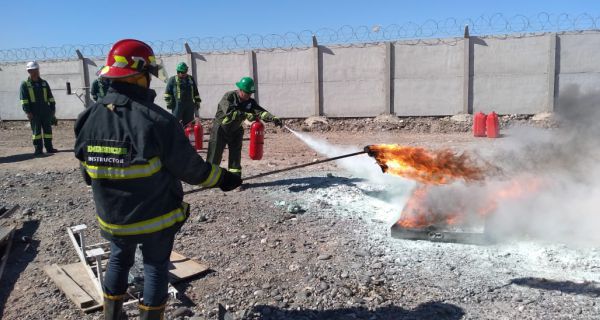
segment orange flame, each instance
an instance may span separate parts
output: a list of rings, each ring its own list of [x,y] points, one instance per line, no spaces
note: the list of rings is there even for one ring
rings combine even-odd
[[[383,172],[392,174],[415,180],[421,183],[438,185],[447,184],[459,179],[469,182],[480,181],[484,179],[484,168],[477,165],[466,152],[459,155],[448,149],[432,151],[428,151],[422,148],[397,145],[382,144],[380,145],[370,145],[365,148],[368,154],[374,157],[381,168]]]
[[[500,203],[504,201],[517,200],[524,199],[533,195],[540,191],[547,183],[539,178],[520,176],[502,184],[500,187],[494,187],[488,186],[481,200],[475,197],[454,199],[458,200],[442,208],[438,208],[429,204],[431,187],[432,186],[420,185],[416,187],[404,208],[400,220],[396,223],[404,228],[423,228],[434,225],[437,226],[450,226],[461,225],[470,219],[472,220],[477,217],[469,216],[469,213],[474,213],[483,223],[483,219],[497,210]]]

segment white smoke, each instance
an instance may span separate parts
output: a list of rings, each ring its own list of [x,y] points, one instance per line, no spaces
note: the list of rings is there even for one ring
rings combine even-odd
[[[491,200],[495,202],[493,213],[487,220],[488,231],[501,238],[530,238],[581,245],[597,245],[600,241],[600,145],[600,92],[583,92],[575,85],[561,91],[555,115],[560,125],[554,129],[543,129],[527,127],[515,127],[502,132],[504,137],[487,149],[475,150],[479,155],[488,162],[501,168],[504,174],[488,179],[485,183],[468,185],[461,183],[431,188],[428,204],[435,210],[441,212],[462,209],[466,215],[477,218],[477,211]],[[391,193],[382,200],[397,208],[397,212],[404,206],[415,183],[401,178],[382,174],[374,159],[365,155],[339,160],[337,163],[352,174],[378,185],[386,184]],[[317,152],[329,157],[359,151],[360,147],[339,147],[303,134],[291,131]],[[517,193],[507,197],[501,196],[503,192]],[[390,217],[390,221],[399,217]]]
[[[411,192],[415,185],[413,181],[408,180],[395,176],[384,174],[374,159],[365,154],[352,157],[336,160],[337,164],[355,177],[363,179],[369,184],[383,188],[386,191],[378,194],[376,198],[382,202],[374,204],[381,208],[381,214],[374,218],[390,223],[394,223],[399,219],[402,208],[410,196]],[[291,132],[311,148],[325,157],[334,157],[355,152],[362,151],[363,147],[351,146],[344,146],[334,145],[324,140],[315,138],[305,134],[300,133],[286,127]]]

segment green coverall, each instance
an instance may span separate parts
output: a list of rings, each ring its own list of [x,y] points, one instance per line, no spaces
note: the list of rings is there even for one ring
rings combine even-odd
[[[201,100],[196,83],[193,77],[188,75],[182,79],[177,76],[173,76],[168,80],[164,95],[167,106],[168,109],[172,110],[172,114],[185,126],[194,120],[194,116],[199,117],[199,109]]]
[[[108,90],[109,84],[110,84],[109,80],[102,78],[98,78],[93,81],[91,89],[91,94],[93,101],[97,101],[101,98],[105,96]]]
[[[36,153],[41,153],[43,145],[49,153],[53,151],[52,138],[52,123],[55,118],[55,102],[50,87],[46,81],[40,78],[36,82],[29,78],[22,82],[20,88],[20,99],[22,107],[25,113],[32,113],[32,118],[30,121],[32,132],[32,138]]]
[[[227,145],[229,150],[228,171],[237,174],[241,176],[241,153],[244,130],[242,124],[245,119],[251,120],[258,119],[269,122],[282,123],[279,119],[258,105],[254,99],[250,98],[249,100],[242,102],[236,90],[225,93],[218,105],[217,111],[214,119],[210,137],[207,155],[207,161],[216,165],[220,164],[225,146]]]

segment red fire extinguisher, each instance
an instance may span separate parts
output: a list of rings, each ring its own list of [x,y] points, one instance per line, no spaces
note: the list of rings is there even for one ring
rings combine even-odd
[[[252,123],[250,130],[250,136],[249,155],[252,160],[261,160],[263,155],[264,137],[264,124],[259,120],[257,120]]]
[[[490,138],[498,138],[499,136],[499,120],[498,116],[495,112],[491,112],[487,117],[486,122],[486,127],[487,137]]]
[[[483,113],[482,112],[478,112],[474,115],[473,124],[473,135],[476,137],[485,137],[486,135],[486,120],[487,116]]]
[[[185,135],[187,136],[191,143],[197,151],[201,150],[203,146],[203,129],[200,123],[192,124],[191,122],[189,125],[185,127]]]

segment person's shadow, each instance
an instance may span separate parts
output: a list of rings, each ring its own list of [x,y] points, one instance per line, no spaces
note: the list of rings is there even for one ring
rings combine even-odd
[[[537,289],[553,291],[558,291],[569,294],[585,295],[592,297],[600,297],[600,284],[596,282],[589,282],[577,283],[570,281],[558,281],[542,278],[524,277],[526,278],[517,278],[511,280],[511,284],[519,285]]]
[[[308,189],[323,189],[339,185],[356,186],[355,183],[363,181],[361,178],[352,178],[333,176],[328,176],[322,177],[314,176],[312,177],[308,177],[284,179],[257,183],[244,183],[245,189],[263,187],[284,186],[289,185],[288,190],[291,192],[302,192]]]
[[[434,301],[430,301],[422,304],[411,310],[392,305],[371,310],[365,307],[353,307],[328,310],[315,310],[311,309],[299,310],[288,310],[266,305],[258,305],[253,308],[252,312],[260,314],[260,319],[287,320],[336,320],[359,319],[396,320],[419,320],[423,319],[442,320],[457,320],[462,318],[466,314],[461,307],[451,304]]]
[[[8,260],[3,273],[0,279],[0,308],[0,316],[5,312],[6,302],[16,283],[21,276],[21,273],[26,269],[30,262],[34,260],[38,253],[38,248],[41,241],[33,239],[35,233],[39,227],[41,221],[37,220],[25,221],[22,227],[16,230],[12,240],[13,244],[8,256]]]

